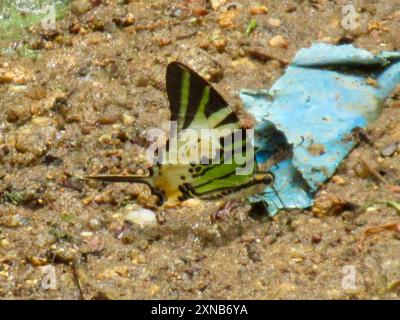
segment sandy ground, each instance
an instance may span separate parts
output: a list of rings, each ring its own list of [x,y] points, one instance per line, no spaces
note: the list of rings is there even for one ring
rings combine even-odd
[[[268,217],[244,203],[221,221],[211,222],[210,217],[220,204],[189,200],[178,207],[164,208],[167,224],[142,227],[126,220],[132,210],[153,205],[154,201],[147,188],[141,185],[85,183],[73,177],[87,173],[143,173],[146,168],[144,129],[164,126],[170,117],[165,88],[165,67],[171,61],[182,61],[210,80],[242,118],[247,119],[237,94],[240,88],[267,88],[284,72],[285,66],[299,49],[317,41],[332,43],[349,43],[376,52],[383,50],[400,50],[400,1],[353,1],[358,17],[358,26],[350,31],[342,28],[342,7],[349,1],[194,1],[120,1],[114,0],[92,1],[81,0],[73,2],[73,10],[57,23],[57,31],[46,31],[38,27],[30,28],[27,45],[37,53],[37,59],[2,54],[0,60],[0,297],[7,299],[31,298],[38,299],[282,299],[341,299],[400,298],[400,271],[399,210],[384,202],[400,200],[400,164],[397,152],[385,157],[380,154],[389,144],[400,142],[400,88],[385,103],[381,117],[366,133],[358,146],[340,167],[335,177],[323,187],[312,210],[281,212],[274,217]],[[254,30],[246,30],[253,18],[258,23]],[[387,225],[377,234],[371,227]],[[0,41],[3,46],[11,45],[8,41]]]

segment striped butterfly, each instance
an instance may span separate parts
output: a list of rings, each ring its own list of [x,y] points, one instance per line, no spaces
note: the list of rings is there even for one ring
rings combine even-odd
[[[236,115],[222,96],[214,89],[210,83],[188,67],[178,62],[172,62],[167,66],[166,79],[166,84],[171,114],[171,123],[176,123],[178,138],[188,132],[197,133],[197,140],[185,144],[178,139],[175,153],[187,155],[188,149],[197,145],[197,158],[186,161],[168,161],[172,153],[171,146],[171,136],[166,145],[166,152],[160,152],[158,163],[149,169],[149,174],[145,176],[129,175],[97,175],[84,177],[84,179],[92,179],[113,182],[126,182],[143,183],[149,186],[153,194],[159,197],[161,205],[165,200],[169,202],[179,202],[191,198],[197,198],[205,200],[243,200],[253,195],[262,193],[266,186],[272,184],[273,176],[269,171],[260,172],[251,147],[250,138]],[[202,130],[213,133],[211,139],[205,139]],[[211,147],[210,141],[216,142],[216,148]]]

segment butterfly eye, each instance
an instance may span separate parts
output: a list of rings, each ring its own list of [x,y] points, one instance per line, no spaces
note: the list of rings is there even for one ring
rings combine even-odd
[[[265,184],[269,184],[273,182],[275,178],[273,174],[270,172],[269,172],[265,175],[264,182]]]

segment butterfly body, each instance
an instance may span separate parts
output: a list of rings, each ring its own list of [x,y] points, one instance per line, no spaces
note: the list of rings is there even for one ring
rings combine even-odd
[[[162,152],[158,162],[151,168],[148,176],[87,176],[86,179],[92,179],[115,182],[134,182],[147,184],[153,193],[158,195],[160,199],[170,202],[178,202],[193,198],[197,198],[205,200],[243,200],[255,194],[262,193],[265,187],[273,182],[273,175],[269,172],[259,172],[248,134],[233,111],[219,93],[213,88],[211,84],[185,65],[177,62],[173,62],[168,65],[166,78],[168,98],[170,102],[171,120],[175,124],[177,131],[176,135],[168,141],[166,149]],[[181,156],[187,156],[194,147],[197,155],[189,161],[181,161]],[[182,142],[181,138],[189,133],[196,136],[196,140]],[[202,130],[207,130],[207,136],[202,136]]]

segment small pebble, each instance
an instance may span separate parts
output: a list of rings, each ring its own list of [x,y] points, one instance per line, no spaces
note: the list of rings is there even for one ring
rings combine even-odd
[[[1,247],[5,247],[9,246],[10,243],[9,242],[7,239],[1,239],[0,241],[0,245]]]
[[[164,37],[160,38],[159,38],[156,40],[158,45],[161,47],[164,47],[172,43],[172,41],[170,39],[166,38],[162,38]]]
[[[250,8],[250,13],[253,15],[264,14],[268,13],[268,7],[264,6],[260,5],[262,6],[254,6]]]
[[[120,239],[123,244],[132,244],[136,239],[135,233],[131,230],[124,230],[120,236]]]
[[[131,252],[130,257],[131,255],[131,260],[132,264],[137,265],[146,263],[146,259],[145,257],[139,250],[135,249]]]
[[[124,219],[133,223],[137,224],[143,228],[143,227],[147,226],[156,225],[157,223],[156,214],[152,211],[148,209],[141,208],[133,211],[131,207],[127,207],[127,211],[128,211]]]
[[[322,236],[320,235],[313,235],[311,239],[312,243],[316,244],[321,242],[322,240]]]
[[[59,247],[61,248],[56,248],[54,251],[50,252],[50,256],[56,260],[60,261],[61,262],[67,263],[71,262],[75,260],[78,254],[78,252],[75,248],[69,247],[66,246],[65,248]]]
[[[222,13],[219,17],[218,21],[221,28],[233,28],[235,25],[233,20],[238,14],[238,10],[236,10],[232,9]]]
[[[82,231],[84,232],[81,232],[81,236],[85,238],[91,237],[93,236],[93,232],[86,231]]]
[[[210,0],[210,4],[212,9],[216,9],[221,6],[225,4],[225,2],[226,4],[228,0]]]
[[[227,44],[227,40],[223,33],[221,32],[214,32],[212,36],[212,43],[215,48],[220,52],[223,52]]]
[[[287,48],[288,48],[288,42],[286,38],[281,35],[277,35],[270,39],[269,44],[272,47]]]
[[[44,117],[36,117],[31,120],[31,122],[27,123],[19,128],[16,133],[15,146],[18,152],[23,153],[31,152],[37,158],[43,156],[48,148],[52,145],[57,133],[54,120],[50,118]]]
[[[73,0],[71,4],[71,11],[74,15],[79,16],[87,12],[92,9],[92,4],[90,0]]]
[[[99,219],[93,218],[89,221],[88,225],[91,230],[96,231],[100,229],[102,225]]]
[[[344,210],[353,210],[357,207],[355,205],[341,198],[331,195],[320,195],[315,199],[314,204],[312,208],[312,212],[315,216],[320,217],[332,215],[337,215],[341,214]]]
[[[131,116],[125,113],[124,113],[122,117],[123,124],[126,126],[131,126],[134,122],[135,119]]]
[[[322,144],[314,143],[310,145],[307,150],[313,156],[319,156],[325,153],[325,146]]]
[[[4,73],[0,73],[0,84],[4,84],[13,82],[15,77],[16,76],[12,73],[10,72],[6,72]]]
[[[398,142],[394,143],[393,143],[387,146],[381,151],[381,155],[384,157],[389,157],[393,155],[394,155],[398,148],[399,144]]]
[[[331,178],[332,182],[333,182],[338,185],[344,185],[346,184],[346,180],[343,177],[336,175]]]
[[[378,81],[377,80],[370,77],[368,77],[365,82],[369,85],[375,87],[375,88],[379,88],[379,86],[380,86]]]
[[[104,24],[104,27],[103,27],[106,32],[111,33],[112,33],[118,30],[117,26],[114,21],[109,21]]]
[[[27,279],[25,282],[25,284],[29,287],[27,288],[32,288],[36,287],[38,283],[38,279]]]
[[[368,23],[368,31],[370,32],[374,30],[383,31],[388,31],[390,30],[381,23],[382,22],[376,21],[372,21]]]
[[[193,16],[198,17],[202,17],[207,15],[209,11],[204,7],[202,6],[195,6],[192,10],[192,12]]]
[[[224,38],[220,39],[213,40],[213,44],[214,46],[219,52],[223,52],[227,44],[227,40]]]
[[[105,134],[101,135],[98,139],[99,143],[107,145],[107,144],[111,144],[112,140],[112,138],[110,134]]]
[[[75,21],[73,22],[69,25],[69,32],[73,34],[79,34],[77,33],[81,32],[81,26],[79,22]]]
[[[101,5],[102,1],[103,0],[91,0],[92,5],[93,7],[97,7],[97,6]]]
[[[4,271],[0,271],[0,277],[8,278],[9,274],[8,272],[3,270]]]
[[[363,163],[363,162],[359,161],[354,165],[353,169],[357,177],[362,178],[366,178],[372,176],[372,174],[368,167]]]
[[[43,266],[47,264],[48,264],[48,260],[45,258],[34,256],[28,259],[31,264],[36,267],[39,266]]]
[[[124,24],[125,26],[129,26],[133,24],[135,21],[135,19],[132,13],[128,13],[125,17],[124,20]]]
[[[268,21],[268,25],[274,28],[276,28],[280,27],[282,23],[281,20],[274,18],[270,18]]]
[[[192,198],[194,199],[189,199],[181,203],[181,206],[184,208],[197,208],[203,203],[200,199]]]

